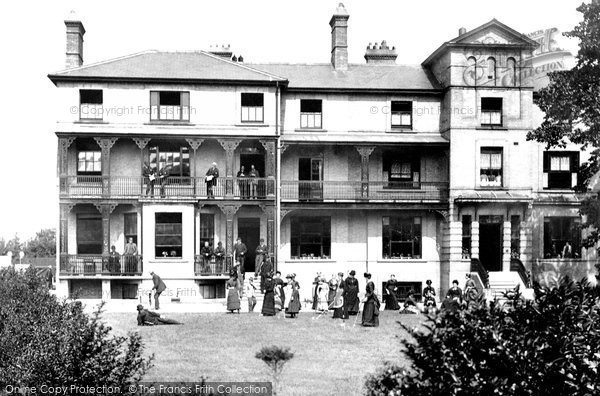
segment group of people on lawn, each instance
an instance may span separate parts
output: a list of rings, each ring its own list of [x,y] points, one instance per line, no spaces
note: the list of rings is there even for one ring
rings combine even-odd
[[[242,165],[236,175],[240,197],[246,199],[256,199],[260,197],[260,191],[258,178],[260,178],[260,174],[254,165],[250,165],[249,171]],[[165,166],[158,169],[145,162],[143,171],[146,181],[146,195],[154,196],[154,188],[157,183],[159,185],[161,198],[165,196],[165,186],[171,171],[171,166]],[[219,176],[219,170],[215,161],[207,171],[204,180],[206,185],[207,197],[210,199],[214,198],[214,188],[217,184]]]

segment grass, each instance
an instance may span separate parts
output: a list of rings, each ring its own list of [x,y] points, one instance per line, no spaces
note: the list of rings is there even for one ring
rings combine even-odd
[[[261,316],[257,313],[249,314],[174,314],[169,316],[186,324],[182,326],[137,327],[136,314],[110,313],[103,314],[104,319],[118,335],[137,330],[142,334],[147,354],[155,353],[154,367],[146,374],[145,381],[200,381],[203,376],[209,381],[270,381],[270,373],[263,362],[255,358],[255,354],[264,346],[275,345],[282,347],[290,347],[295,356],[284,368],[279,395],[356,395],[364,393],[364,383],[366,375],[375,371],[386,360],[407,366],[408,362],[400,351],[400,338],[409,337],[396,321],[409,326],[418,326],[426,317],[415,315],[400,315],[391,311],[381,311],[379,328],[362,328],[359,317],[354,327],[354,316],[342,326],[342,320],[331,320],[331,314],[315,319],[312,312],[303,311],[296,320]]]

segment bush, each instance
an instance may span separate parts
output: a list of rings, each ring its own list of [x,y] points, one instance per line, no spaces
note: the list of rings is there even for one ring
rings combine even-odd
[[[428,395],[585,395],[600,394],[600,377],[598,371],[600,360],[600,319],[598,289],[586,283],[575,283],[568,279],[562,279],[556,288],[535,288],[535,301],[524,301],[518,292],[507,294],[507,303],[502,306],[496,303],[454,313],[442,312],[436,317],[430,317],[426,325],[426,331],[406,329],[414,338],[415,342],[403,341],[406,354],[414,365],[409,371],[389,364],[378,373],[369,377],[366,382],[367,394]]]
[[[256,358],[261,360],[270,368],[273,381],[273,387],[272,394],[275,396],[277,393],[280,380],[283,369],[286,363],[294,357],[294,354],[291,352],[289,347],[282,348],[277,346],[265,346],[255,356]]]
[[[138,383],[144,374],[151,366],[152,357],[146,359],[142,356],[143,348],[141,337],[137,332],[126,337],[111,335],[111,328],[106,326],[99,320],[100,308],[91,316],[84,313],[80,302],[59,301],[56,297],[48,293],[47,286],[44,281],[37,277],[33,268],[21,273],[9,268],[0,271],[0,388],[4,388],[7,384],[18,386],[38,386],[43,383],[48,384],[88,385],[125,386]]]

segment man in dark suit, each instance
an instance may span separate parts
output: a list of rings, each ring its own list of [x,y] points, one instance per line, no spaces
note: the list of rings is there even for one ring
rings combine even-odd
[[[137,320],[138,326],[149,326],[165,324],[183,324],[175,320],[162,317],[159,313],[154,312],[144,309],[142,305],[137,305],[137,312],[138,310]]]
[[[213,252],[212,248],[210,246],[208,241],[205,241],[204,245],[201,249],[202,263],[202,272],[207,272],[209,269],[209,265]]]
[[[159,311],[159,297],[162,292],[166,289],[166,285],[165,284],[160,277],[152,271],[151,272],[153,282],[153,286],[152,290],[155,290],[154,298],[155,302],[155,309]]]
[[[245,255],[247,251],[247,247],[246,246],[242,241],[241,237],[238,237],[237,240],[236,244],[234,246],[234,257],[235,261],[239,263],[240,272],[242,276],[245,274],[245,269],[244,265],[245,259]]]
[[[213,188],[216,184],[219,176],[219,170],[218,170],[216,162],[213,162],[211,167],[210,167],[206,173],[206,177],[205,180],[207,188],[207,194],[208,198],[214,198]]]

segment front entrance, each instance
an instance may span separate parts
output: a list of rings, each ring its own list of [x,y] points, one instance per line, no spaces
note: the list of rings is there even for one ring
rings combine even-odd
[[[502,216],[480,216],[479,235],[479,242],[480,260],[484,268],[488,271],[502,271]]]
[[[246,246],[248,250],[246,254],[245,265],[244,265],[246,273],[255,272],[255,251],[258,246],[260,237],[260,218],[238,218],[238,237],[242,238],[242,241]]]

